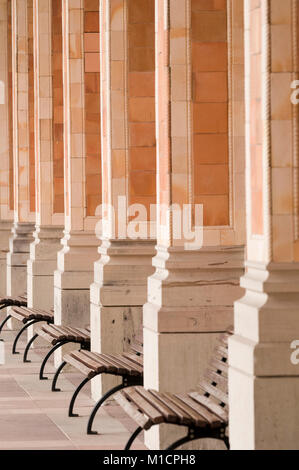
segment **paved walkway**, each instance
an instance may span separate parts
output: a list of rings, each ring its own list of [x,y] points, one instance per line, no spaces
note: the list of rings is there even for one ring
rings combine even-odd
[[[88,418],[94,402],[90,397],[89,389],[85,389],[78,395],[76,410],[81,416],[74,418],[70,418],[66,415],[70,398],[75,386],[82,380],[82,376],[70,371],[60,376],[59,385],[62,391],[53,394],[50,390],[50,380],[41,381],[37,378],[42,355],[46,353],[46,348],[40,347],[30,351],[31,363],[23,364],[21,355],[11,355],[11,348],[15,332],[5,330],[0,337],[4,339],[5,359],[4,365],[0,365],[0,450],[23,449],[33,450],[38,449],[51,450],[84,449],[113,450],[122,449],[136,425],[113,400],[99,412],[94,422],[94,427],[100,434],[93,436],[89,436],[85,433]],[[141,439],[136,441],[133,449],[146,449]],[[53,376],[55,369],[51,363],[47,369],[49,377]],[[24,350],[25,343],[20,341],[19,346],[20,352]]]

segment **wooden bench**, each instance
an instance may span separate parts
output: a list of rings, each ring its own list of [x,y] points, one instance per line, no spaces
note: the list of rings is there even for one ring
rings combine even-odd
[[[12,297],[14,296],[9,296],[0,298],[0,310],[7,307],[14,305],[19,306],[27,306],[27,295],[25,294],[21,294],[23,295]]]
[[[123,388],[133,385],[139,385],[143,383],[143,344],[142,335],[139,334],[135,336],[130,345],[129,351],[121,354],[106,354],[87,351],[74,351],[64,356],[64,362],[61,364],[59,373],[66,364],[70,364],[82,373],[85,377],[84,379],[76,389],[71,399],[68,413],[70,417],[79,416],[73,412],[76,399],[80,391],[84,386],[88,382],[94,377],[102,373],[115,375],[122,377],[122,383],[108,391],[95,405],[90,416],[87,427],[87,434],[98,434],[92,430],[93,421],[98,410],[103,403],[112,395]]]
[[[71,342],[80,344],[80,348],[84,350],[90,348],[90,330],[89,326],[85,328],[74,327],[50,324],[47,325],[43,325],[36,330],[36,335],[35,337],[39,336],[43,338],[47,341],[53,346],[47,354],[43,360],[41,366],[40,370],[39,375],[40,380],[45,380],[48,378],[44,375],[44,371],[46,364],[53,352],[63,345]],[[59,374],[63,368],[62,363],[56,372],[52,384],[52,391],[61,391],[56,388],[56,384]]]
[[[53,311],[45,311],[40,309],[32,308],[25,307],[13,306],[8,316],[8,319],[12,317],[21,322],[25,325],[18,333],[15,338],[12,348],[12,354],[19,354],[16,349],[18,341],[22,334],[26,330],[31,326],[36,323],[42,322],[46,322],[49,324],[54,322],[54,315]],[[36,339],[37,335],[35,334],[30,340],[26,346],[23,357],[23,362],[28,362],[27,355],[30,347],[35,339]]]
[[[26,294],[22,294],[22,295],[14,297],[10,296],[0,298],[0,310],[12,306],[27,306],[27,296]],[[2,322],[0,326],[0,335],[4,326],[8,321],[11,317],[8,314]]]
[[[128,388],[116,394],[115,399],[135,422],[138,426],[127,443],[125,450],[129,450],[133,442],[142,430],[148,430],[154,425],[165,423],[179,425],[188,427],[188,434],[171,445],[167,450],[172,450],[187,442],[201,438],[210,438],[223,440],[229,449],[229,440],[226,434],[228,423],[228,338],[233,333],[231,329],[220,336],[218,345],[215,350],[212,360],[204,376],[196,390],[185,393],[164,393],[153,390],[147,390],[139,386]]]

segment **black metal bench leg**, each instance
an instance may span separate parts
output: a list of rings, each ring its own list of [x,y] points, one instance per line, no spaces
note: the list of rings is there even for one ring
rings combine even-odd
[[[45,367],[45,366],[48,360],[53,353],[60,347],[69,342],[70,341],[62,341],[58,343],[57,343],[47,354],[42,362],[39,374],[39,379],[42,380],[46,380],[49,378],[43,375]]]
[[[13,317],[11,315],[7,315],[3,321],[2,322],[0,326],[0,333],[1,333],[4,326],[9,320],[9,319]]]
[[[196,440],[204,438],[209,438],[223,441],[229,451],[229,438],[225,434],[225,428],[219,430],[219,429],[207,431],[198,429],[189,428],[188,435],[176,441],[172,444],[165,450],[174,450],[180,446],[186,443]]]
[[[21,329],[16,336],[12,347],[12,354],[18,354],[20,353],[16,351],[16,347],[19,339],[24,331],[34,324],[40,322],[40,320],[33,320],[29,322],[25,324],[26,325],[22,328]]]
[[[73,412],[75,401],[80,391],[84,386],[87,383],[92,379],[90,378],[85,378],[79,385],[76,389],[71,399],[68,412],[68,416],[71,417],[76,417],[80,416],[78,414],[74,414]]]
[[[189,433],[188,435],[176,441],[167,448],[166,450],[174,450],[181,445],[199,438],[200,437],[190,437]]]
[[[29,363],[32,361],[27,359],[28,353],[31,346],[35,340],[39,335],[37,334],[35,334],[29,341],[26,346],[25,350],[24,351],[23,359],[23,363]]]
[[[10,306],[9,304],[5,303],[0,305],[0,310],[1,310]]]
[[[139,434],[141,433],[143,429],[142,427],[138,427],[131,436],[128,441],[124,449],[125,450],[129,450],[132,444]]]
[[[227,450],[231,450],[230,449],[229,437],[225,435],[223,439],[224,442],[227,448]]]
[[[56,384],[59,376],[62,370],[65,366],[68,363],[65,361],[63,361],[60,365],[56,371],[56,372],[53,379],[52,384],[51,391],[54,392],[60,392],[61,390],[62,389],[56,388]]]
[[[106,400],[112,395],[118,391],[128,386],[129,385],[124,385],[123,383],[119,385],[115,387],[114,387],[101,397],[95,405],[89,418],[87,428],[87,434],[91,435],[92,434],[98,434],[97,431],[93,431],[92,428],[93,422],[97,412],[101,406],[104,402]]]

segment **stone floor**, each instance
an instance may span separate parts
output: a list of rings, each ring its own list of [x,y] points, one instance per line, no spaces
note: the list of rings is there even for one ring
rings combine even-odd
[[[42,450],[94,449],[101,450],[113,450],[122,449],[136,425],[113,400],[99,411],[94,423],[94,428],[100,434],[88,436],[86,430],[87,420],[94,402],[90,397],[89,388],[84,389],[79,393],[76,410],[81,416],[74,418],[70,418],[66,415],[70,398],[75,386],[82,380],[82,377],[71,370],[60,376],[59,385],[62,391],[55,393],[50,391],[50,380],[41,381],[37,378],[42,356],[46,351],[46,347],[40,346],[30,352],[31,363],[23,364],[21,355],[12,355],[10,349],[16,332],[5,330],[0,337],[4,340],[4,364],[0,365],[0,450]],[[142,436],[140,440],[136,440],[133,449],[145,449]],[[53,376],[55,370],[52,364],[48,364],[47,372],[49,377]],[[19,341],[19,352],[24,351],[25,343]]]

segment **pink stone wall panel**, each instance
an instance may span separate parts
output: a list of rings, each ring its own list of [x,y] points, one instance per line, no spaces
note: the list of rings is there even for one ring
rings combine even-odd
[[[192,102],[193,124],[193,151],[194,173],[194,203],[203,204],[204,226],[210,226],[229,225],[229,179],[228,156],[228,73],[227,28],[227,8],[226,1],[221,0],[192,0],[192,40]]]
[[[8,109],[9,131],[9,207],[12,211],[14,208],[14,200],[13,177],[14,168],[13,153],[13,120],[12,111],[13,113],[12,104],[12,97],[13,99],[12,90],[12,36],[11,13],[11,0],[7,0],[7,55],[8,61],[7,65],[8,71]]]
[[[62,4],[61,0],[52,0],[52,80],[53,112],[53,131],[53,204],[53,209],[54,213],[64,213],[64,152],[63,135],[64,131],[63,114],[63,77],[62,68],[63,64],[62,59]]]
[[[34,126],[34,122],[33,67],[33,45],[32,41],[33,27],[33,7],[32,0],[28,2],[21,0],[12,3],[12,59],[13,129],[18,131],[13,133],[14,182],[14,214],[16,222],[26,222],[34,220],[34,215],[31,211],[35,205],[35,181],[33,167],[35,163],[33,150],[34,142],[32,138]],[[30,97],[29,96],[29,80],[31,84]]]
[[[100,56],[99,49],[100,45],[99,38],[99,6],[98,2],[92,2],[85,0],[84,5],[84,79],[85,101],[85,151],[86,161],[85,165],[86,179],[85,190],[86,188],[86,216],[94,216],[97,207],[101,202],[101,131],[100,126],[101,122],[100,111]]]
[[[250,52],[250,120],[250,133],[251,155],[250,165],[251,171],[251,228],[252,234],[261,235],[264,233],[263,218],[263,212],[264,208],[263,201],[263,171],[262,148],[262,135],[263,127],[261,109],[262,87],[261,60],[262,60],[261,49],[261,10],[260,3],[255,1],[251,1],[250,24],[250,41],[251,45]]]
[[[167,61],[169,46],[169,30],[164,28],[165,25],[164,20],[164,7],[163,2],[159,1],[158,3],[158,11],[156,15],[158,18],[157,43],[157,52],[156,56],[157,58],[159,93],[158,104],[158,113],[159,119],[158,123],[159,133],[158,151],[159,157],[158,163],[159,171],[159,202],[168,206],[171,204],[170,179],[170,158],[171,160],[170,149],[169,120],[169,108],[170,94]],[[165,224],[165,220],[163,220],[163,214],[160,213],[160,222]]]
[[[64,105],[62,108],[63,117],[64,135],[63,145],[64,171],[64,213],[67,218],[70,214],[69,208],[70,206],[69,181],[69,161],[68,157],[69,147],[68,139],[66,137],[66,132],[68,132],[68,123],[69,119],[67,105],[68,107],[68,90],[66,85],[67,77],[66,73],[67,69],[69,53],[68,52],[68,28],[67,21],[62,21],[63,53],[62,51],[63,71],[62,77],[63,89],[63,101]],[[68,3],[66,0],[62,0],[62,14],[65,19],[68,15]]]
[[[148,208],[148,221],[150,217],[149,209],[150,205],[156,203],[156,167],[155,150],[156,146],[155,129],[155,34],[154,29],[155,3],[148,0],[129,0],[128,5],[128,92],[129,149],[129,204],[142,203]]]
[[[107,84],[106,80],[107,70],[106,63],[108,58],[107,55],[107,51],[106,36],[109,26],[106,20],[107,10],[108,6],[106,1],[102,1],[102,14],[101,19],[102,23],[101,40],[102,47],[101,51],[102,57],[102,66],[100,80],[101,78],[101,86],[103,91],[102,96],[102,105],[101,109],[102,115],[102,135],[103,139],[102,144],[102,186],[102,198],[103,204],[107,204],[109,201],[109,192],[108,183],[109,179],[108,172],[108,164],[107,160],[108,156],[108,145],[107,122],[107,95],[106,90]]]
[[[27,15],[28,21],[27,25],[28,29],[28,96],[29,125],[29,177],[30,199],[30,211],[33,212],[35,211],[35,149],[34,118],[34,76],[33,53],[33,4],[32,0],[27,0]]]

